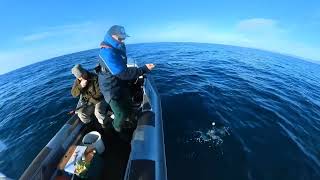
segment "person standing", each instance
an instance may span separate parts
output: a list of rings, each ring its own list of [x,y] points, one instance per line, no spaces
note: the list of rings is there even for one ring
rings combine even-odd
[[[133,80],[144,74],[148,73],[156,66],[153,64],[146,64],[141,67],[127,67],[127,62],[126,47],[124,41],[128,37],[123,26],[113,25],[107,32],[102,43],[100,44],[99,63],[102,72],[98,73],[99,79],[99,84],[101,91],[104,96],[105,100],[110,106],[114,114],[113,127],[117,132],[121,132],[124,121],[130,121],[129,118],[131,114],[130,100],[130,96],[128,84],[128,80]]]

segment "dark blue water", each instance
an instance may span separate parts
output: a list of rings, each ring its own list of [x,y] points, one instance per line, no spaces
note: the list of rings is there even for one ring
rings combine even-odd
[[[273,179],[285,180],[320,179],[320,65],[290,57],[252,49],[218,45],[186,43],[159,43],[157,44],[140,44],[128,46],[129,56],[136,59],[136,63],[141,64],[151,62],[157,64],[156,68],[152,74],[162,98],[168,172],[169,179],[232,179]],[[80,63],[91,70],[97,62],[97,56],[98,50],[91,50],[55,58],[28,66],[0,76],[0,171],[13,178],[19,177],[23,171],[38,153],[69,118],[67,112],[74,107],[77,101],[71,97],[70,90],[73,80],[70,70],[74,64]]]

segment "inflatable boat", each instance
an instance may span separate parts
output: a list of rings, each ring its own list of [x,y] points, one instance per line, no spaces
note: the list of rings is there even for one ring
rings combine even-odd
[[[83,142],[83,137],[90,132],[95,131],[100,133],[106,150],[101,154],[94,153],[94,166],[89,169],[95,173],[86,179],[106,179],[115,180],[119,179],[132,180],[167,180],[167,174],[164,137],[160,96],[151,77],[149,75],[139,78],[136,82],[141,82],[136,85],[135,90],[142,97],[135,101],[136,122],[134,128],[133,127],[129,141],[123,141],[117,134],[112,131],[103,131],[94,124],[83,124],[76,114],[69,119],[49,142],[40,152],[25,171],[19,179],[24,180],[78,179],[78,177],[71,173],[65,172],[61,164],[66,164],[65,159],[70,159],[72,152],[71,147],[79,147]],[[73,155],[75,150],[73,149]]]

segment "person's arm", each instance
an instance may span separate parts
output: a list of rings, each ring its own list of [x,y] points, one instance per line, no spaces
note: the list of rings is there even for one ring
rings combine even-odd
[[[71,90],[71,93],[73,97],[76,97],[80,95],[81,93],[81,87],[79,82],[80,81],[76,79]]]
[[[118,57],[113,54],[111,50],[107,49],[102,49],[100,52],[101,63],[100,64],[104,67],[105,67],[110,71],[112,75],[117,76],[119,79],[124,80],[133,80],[146,73],[150,72],[150,70],[155,66],[152,64],[147,64],[143,66],[138,68],[136,67],[127,67],[127,65]]]
[[[116,76],[122,80],[132,80],[136,79],[140,76],[146,73],[150,72],[150,71],[146,65],[143,66],[138,68],[136,67],[128,67],[120,73],[116,75]]]
[[[94,99],[100,100],[102,98],[102,94],[99,87],[98,79],[99,78],[95,77],[93,83],[94,88],[95,90],[95,94],[93,96]]]

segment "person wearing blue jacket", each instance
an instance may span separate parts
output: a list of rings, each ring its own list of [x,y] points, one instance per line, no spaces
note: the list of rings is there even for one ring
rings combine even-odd
[[[105,100],[110,106],[114,114],[113,126],[116,131],[120,133],[124,121],[130,121],[129,119],[131,112],[130,97],[128,83],[129,80],[133,80],[146,73],[148,73],[155,67],[154,64],[146,64],[141,67],[127,67],[127,62],[126,47],[124,41],[128,36],[125,31],[124,27],[117,25],[113,25],[108,31],[105,36],[103,42],[100,44],[99,63],[102,72],[98,73],[99,86],[103,95],[104,95]]]

